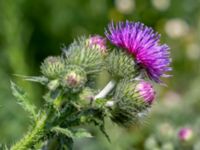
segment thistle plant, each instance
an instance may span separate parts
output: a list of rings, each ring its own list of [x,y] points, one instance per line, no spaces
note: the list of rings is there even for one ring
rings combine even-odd
[[[155,100],[155,91],[153,87],[153,82],[160,84],[163,83],[160,77],[169,77],[166,73],[172,69],[169,66],[171,61],[169,54],[169,49],[167,45],[162,45],[159,43],[160,36],[150,28],[140,23],[125,21],[127,22],[120,22],[115,25],[111,23],[105,33],[108,40],[114,46],[111,48],[106,45],[106,38],[97,35],[86,37],[81,37],[77,39],[70,45],[66,48],[63,48],[61,56],[51,56],[46,58],[42,63],[40,68],[42,75],[36,76],[24,77],[25,80],[37,82],[45,86],[47,90],[42,99],[45,101],[41,109],[37,108],[32,104],[28,102],[28,96],[15,83],[11,82],[11,85],[13,93],[23,107],[30,115],[32,124],[27,134],[18,142],[11,147],[11,150],[44,149],[72,149],[74,138],[91,137],[93,136],[83,127],[92,124],[99,128],[109,141],[109,137],[104,127],[104,121],[106,117],[110,118],[113,122],[123,127],[128,128],[139,123],[148,115]],[[102,89],[96,89],[96,76],[103,71],[107,71],[110,74],[111,78],[107,85]]]

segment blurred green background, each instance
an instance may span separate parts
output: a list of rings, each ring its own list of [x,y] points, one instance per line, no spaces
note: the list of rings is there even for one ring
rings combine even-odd
[[[167,43],[171,48],[171,54],[173,61],[172,65],[173,69],[171,73],[173,77],[165,80],[167,87],[157,86],[157,102],[148,120],[142,125],[128,130],[122,129],[115,125],[107,121],[106,126],[107,130],[110,135],[112,143],[107,142],[101,133],[91,127],[91,132],[98,137],[91,139],[84,139],[76,141],[75,145],[75,149],[79,150],[113,150],[111,149],[121,150],[144,149],[146,138],[155,133],[158,125],[165,123],[172,124],[178,128],[185,125],[192,126],[196,125],[200,112],[200,13],[200,0],[83,0],[0,0],[0,143],[5,144],[11,144],[21,137],[28,130],[29,119],[27,115],[17,103],[11,93],[10,86],[10,80],[14,80],[25,89],[29,94],[33,103],[40,107],[43,101],[41,97],[45,89],[41,86],[33,83],[28,83],[14,76],[15,74],[30,75],[39,75],[40,71],[39,67],[42,60],[49,55],[60,55],[60,48],[64,44],[68,45],[75,38],[81,35],[99,34],[104,36],[104,31],[107,25],[111,21],[128,20],[139,21],[151,26],[162,35],[161,43]],[[100,77],[100,87],[106,83],[106,78]]]

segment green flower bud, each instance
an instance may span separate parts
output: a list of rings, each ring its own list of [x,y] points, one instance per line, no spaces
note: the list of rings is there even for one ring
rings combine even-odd
[[[55,79],[59,77],[61,73],[62,74],[63,73],[65,69],[65,65],[66,65],[64,60],[61,57],[57,56],[59,57],[49,56],[51,57],[47,57],[41,65],[41,71],[43,75],[49,78]]]
[[[128,127],[139,122],[139,121],[145,117],[148,112],[148,109],[151,105],[155,97],[155,93],[150,83],[149,83],[145,81],[136,81],[135,83],[126,81],[122,81],[117,87],[114,98],[115,103],[111,111],[112,116],[111,119],[118,124],[122,126]]]
[[[85,106],[90,104],[94,98],[95,96],[95,95],[92,89],[87,87],[88,88],[84,88],[83,91],[79,94],[80,102],[81,104]]]
[[[69,63],[72,64],[82,67],[85,69],[87,74],[96,72],[100,71],[103,65],[103,55],[99,49],[99,47],[97,46],[91,46],[91,45],[85,37],[83,37],[78,40],[76,40],[72,43],[67,51],[65,51],[66,56]]]
[[[52,91],[54,91],[57,87],[58,89],[59,84],[60,84],[58,79],[57,79],[50,81],[47,85],[48,89]]]
[[[68,67],[61,77],[61,85],[65,88],[73,91],[74,92],[80,91],[84,86],[87,80],[86,74],[84,70],[80,67],[75,65],[70,65],[72,66],[68,66]]]
[[[114,50],[108,57],[106,61],[107,61],[107,69],[109,73],[110,73],[113,78],[118,79],[122,79],[124,78],[131,79],[139,75],[138,67],[134,61],[134,59],[130,56],[125,53],[126,52]]]

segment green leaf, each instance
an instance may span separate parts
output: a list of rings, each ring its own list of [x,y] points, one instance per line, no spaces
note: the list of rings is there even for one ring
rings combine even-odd
[[[26,76],[20,75],[16,75],[14,76],[20,77],[27,81],[36,82],[43,84],[41,85],[46,85],[48,82],[48,78],[47,78],[43,76]]]
[[[35,106],[31,104],[28,100],[27,95],[24,91],[13,82],[11,80],[11,87],[12,93],[17,99],[19,104],[23,107],[25,111],[29,112],[34,119],[36,119]]]
[[[51,129],[51,131],[59,134],[63,134],[68,137],[73,138],[73,132],[70,131],[70,130],[66,128],[62,128],[58,126],[54,127]]]
[[[68,137],[73,139],[74,138],[89,138],[93,137],[87,130],[82,128],[78,129],[72,131],[66,128],[62,128],[58,126],[54,127],[51,129],[51,131],[56,133],[58,134],[62,134]]]
[[[80,128],[81,129],[77,129],[75,132],[74,130],[74,137],[77,138],[89,138],[94,137],[90,134],[92,133],[89,133],[86,129]]]

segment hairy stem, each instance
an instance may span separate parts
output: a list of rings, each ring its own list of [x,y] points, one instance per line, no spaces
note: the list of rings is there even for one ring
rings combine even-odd
[[[45,124],[47,119],[47,115],[44,113],[43,113],[37,118],[39,118],[36,122],[35,127],[30,131],[17,143],[11,147],[11,150],[27,150],[31,148],[31,147],[35,145],[35,143],[39,142],[40,139],[44,136],[45,128]]]
[[[97,94],[94,99],[105,98],[109,93],[115,86],[116,82],[115,80],[111,80],[100,92],[100,93]]]

